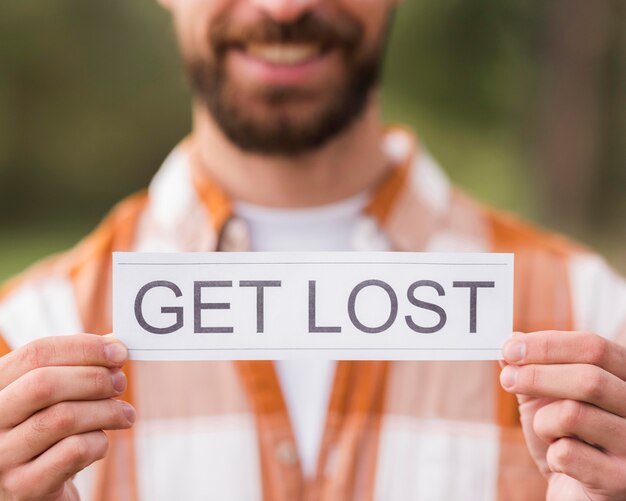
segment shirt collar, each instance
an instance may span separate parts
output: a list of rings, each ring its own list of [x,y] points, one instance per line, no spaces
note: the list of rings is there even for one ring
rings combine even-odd
[[[195,251],[227,250],[248,250],[249,242],[245,226],[234,212],[232,201],[216,181],[208,175],[190,138],[187,138],[173,151],[153,180],[149,189],[150,201],[139,230],[138,250]],[[440,218],[445,218],[450,202],[451,190],[447,178],[426,152],[418,148],[416,139],[410,131],[396,126],[386,130],[383,146],[390,160],[391,167],[387,175],[372,191],[371,197],[364,210],[359,250],[420,250],[419,242],[424,243]]]

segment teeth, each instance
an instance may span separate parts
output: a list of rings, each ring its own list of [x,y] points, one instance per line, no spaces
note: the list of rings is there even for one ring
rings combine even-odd
[[[265,44],[251,43],[246,48],[247,52],[251,55],[272,64],[283,65],[293,65],[302,63],[315,57],[321,52],[319,46],[312,44]]]

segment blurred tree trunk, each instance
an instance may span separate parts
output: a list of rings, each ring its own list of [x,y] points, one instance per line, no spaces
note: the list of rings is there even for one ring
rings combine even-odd
[[[546,6],[544,28],[540,50],[543,64],[540,82],[539,119],[537,147],[542,209],[547,219],[561,228],[585,230],[598,223],[608,222],[610,214],[626,199],[626,183],[623,151],[624,117],[624,80],[624,0],[551,0]]]

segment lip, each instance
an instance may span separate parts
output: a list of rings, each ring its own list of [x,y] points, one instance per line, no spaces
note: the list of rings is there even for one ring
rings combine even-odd
[[[229,62],[234,73],[248,80],[268,85],[285,86],[296,86],[305,84],[312,81],[321,79],[332,70],[338,55],[336,50],[325,51],[305,61],[295,64],[275,64],[254,56],[239,48],[230,50],[228,54]]]

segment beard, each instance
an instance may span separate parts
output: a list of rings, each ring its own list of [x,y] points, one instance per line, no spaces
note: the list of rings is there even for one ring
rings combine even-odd
[[[372,50],[363,51],[363,31],[356,22],[344,17],[332,23],[307,13],[292,24],[279,24],[268,18],[251,28],[234,27],[225,19],[217,23],[211,31],[209,41],[213,56],[210,61],[188,55],[185,62],[192,92],[201,105],[205,106],[224,135],[239,148],[247,152],[276,156],[292,156],[307,153],[319,148],[346,129],[364,112],[372,91],[379,82],[384,43],[384,35]],[[253,91],[241,89],[226,71],[225,57],[229,49],[242,49],[249,42],[272,43],[316,43],[325,50],[337,49],[341,55],[344,77],[339,81],[330,83],[321,91],[314,92],[310,90],[287,86],[263,86]],[[266,112],[259,114],[253,111],[259,104]],[[294,109],[304,108],[306,113],[293,113]],[[250,99],[254,100],[255,106],[250,106]]]

